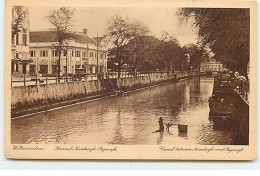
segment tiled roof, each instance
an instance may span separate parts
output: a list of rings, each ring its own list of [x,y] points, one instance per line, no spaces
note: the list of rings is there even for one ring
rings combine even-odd
[[[92,39],[86,35],[84,34],[76,34],[75,33],[76,37],[75,41],[78,43],[87,44],[87,43],[96,45],[96,42]]]
[[[56,39],[55,32],[51,31],[36,31],[34,32],[30,32],[30,41],[31,43],[44,42],[55,42],[55,37]],[[86,44],[94,44],[95,46],[96,42],[95,41],[86,35],[84,34],[80,34],[76,33],[75,36],[76,37],[71,40],[73,40],[77,43]]]
[[[104,37],[93,37],[93,38],[96,42],[100,43],[101,41]]]
[[[55,42],[55,33],[51,31],[37,31],[33,32],[30,32],[29,38],[31,39],[29,40],[31,43],[44,42]]]

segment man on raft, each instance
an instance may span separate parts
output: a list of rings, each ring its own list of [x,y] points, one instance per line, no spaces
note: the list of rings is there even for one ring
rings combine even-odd
[[[161,116],[158,121],[159,125],[159,130],[154,131],[153,133],[156,132],[160,132],[164,131],[163,119]]]

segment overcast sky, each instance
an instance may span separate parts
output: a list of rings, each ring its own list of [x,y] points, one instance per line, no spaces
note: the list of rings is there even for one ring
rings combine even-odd
[[[159,38],[161,37],[163,32],[165,31],[176,38],[182,46],[191,43],[196,43],[197,39],[197,34],[196,30],[192,25],[192,20],[185,24],[180,25],[176,13],[177,9],[173,8],[157,8],[151,7],[147,8],[125,7],[121,8],[115,7],[84,7],[80,8],[75,8],[75,13],[73,25],[73,30],[79,32],[84,28],[88,28],[88,35],[92,37],[97,35],[97,30],[100,36],[106,33],[107,23],[110,18],[116,14],[124,17],[128,16],[129,19],[138,20],[144,23],[150,30],[150,34]],[[54,9],[53,7],[44,7],[29,7],[30,22],[30,26],[31,30],[47,30],[51,28],[51,24],[47,20],[45,17],[49,14],[50,11]]]

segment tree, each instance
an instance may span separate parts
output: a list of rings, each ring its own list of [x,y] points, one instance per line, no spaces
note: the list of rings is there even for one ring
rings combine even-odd
[[[214,54],[214,59],[224,64],[224,66],[234,71],[238,71],[242,75],[247,76],[247,65],[249,61],[250,35],[250,16],[249,9],[243,8],[225,8],[221,9],[215,8],[181,8],[178,12],[181,22],[192,18],[195,20],[194,24],[198,29],[198,34],[200,38],[200,42],[205,46],[210,48]]]
[[[50,29],[55,33],[55,41],[56,41],[53,45],[53,46],[56,50],[58,53],[58,71],[59,77],[61,71],[60,67],[61,53],[65,51],[65,54],[69,43],[69,41],[70,39],[75,38],[74,32],[73,34],[71,31],[72,23],[72,19],[74,15],[74,10],[72,10],[66,7],[62,7],[57,10],[52,10],[47,17],[48,21],[53,25],[53,28]]]
[[[134,21],[131,25],[131,31],[133,38],[129,41],[128,46],[134,55],[131,57],[133,62],[133,70],[136,74],[136,70],[139,65],[139,63],[142,59],[142,55],[143,57],[150,48],[151,50],[151,48],[153,44],[153,38],[146,35],[150,32],[150,31],[147,26],[146,26],[142,23],[139,21]]]
[[[24,23],[26,19],[26,15],[28,14],[28,9],[23,6],[13,6],[12,9],[12,37],[16,35],[21,27],[22,29],[23,27],[23,23]]]
[[[131,36],[130,29],[131,31],[130,24],[128,21],[128,19],[124,19],[121,17],[117,15],[113,17],[108,21],[108,35],[110,38],[110,42],[111,40],[114,45],[114,47],[108,51],[108,55],[113,63],[114,63],[117,68],[118,75],[118,79],[120,77],[121,69],[123,65],[127,62],[127,53],[128,51],[124,45],[130,40]]]
[[[170,40],[165,42],[166,44],[166,56],[167,72],[169,72],[171,68],[172,69],[175,71],[176,70],[183,71],[183,65],[185,61],[185,53],[183,49],[180,45],[177,39],[170,37]]]
[[[153,49],[157,46],[160,41],[156,38],[152,36],[139,36],[129,41],[129,42],[127,45],[134,54],[129,58],[129,63],[135,73],[137,70],[137,68],[141,68],[145,65],[144,64],[149,62]]]
[[[129,61],[130,57],[137,53],[138,43],[138,37],[146,35],[149,31],[149,29],[140,22],[139,21],[135,21],[131,22],[128,18],[125,19],[120,16],[116,15],[110,19],[108,23],[108,36],[110,36],[110,40],[113,44],[114,46],[113,48],[109,50],[109,54],[108,54],[111,60],[111,62],[113,62],[117,69],[118,74],[118,78],[120,78],[121,70],[124,64],[128,63],[129,65]],[[131,39],[133,43],[131,45],[127,45]]]
[[[156,47],[154,48],[153,53],[152,55],[157,62],[158,64],[158,69],[162,70],[166,70],[169,73],[172,69],[174,70],[178,70],[182,71],[182,66],[183,62],[185,59],[185,53],[183,49],[175,38],[168,36],[167,36],[163,34],[162,38]]]
[[[198,45],[192,44],[188,44],[190,45],[184,46],[184,49],[187,57],[189,58],[189,62],[188,69],[192,68],[190,67],[197,68],[198,68],[201,63],[205,61],[209,60],[209,55],[207,51],[206,52],[205,48],[197,44]]]

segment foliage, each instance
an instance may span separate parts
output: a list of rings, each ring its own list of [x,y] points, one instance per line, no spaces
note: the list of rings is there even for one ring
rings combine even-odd
[[[137,41],[140,36],[142,36],[146,35],[149,31],[149,29],[140,22],[139,21],[135,21],[131,22],[128,18],[125,19],[120,16],[116,15],[110,19],[108,23],[108,36],[110,37],[110,41],[112,42],[114,46],[113,48],[109,50],[109,54],[108,54],[111,60],[117,68],[118,76],[119,78],[120,76],[121,70],[124,64],[129,63],[129,59],[134,53],[136,54],[138,46],[137,45]],[[134,40],[135,45],[127,45],[130,40]]]
[[[53,44],[53,46],[56,50],[58,53],[58,74],[60,74],[60,64],[61,54],[62,52],[66,52],[68,45],[70,39],[75,38],[75,36],[71,31],[72,23],[72,19],[74,15],[74,10],[72,10],[66,7],[62,7],[57,10],[52,10],[47,17],[48,21],[52,24],[53,28],[50,29],[55,33],[55,39],[56,43]]]
[[[240,72],[241,75],[246,75],[247,71],[247,65],[249,61],[250,33],[250,16],[249,9],[243,8],[220,8],[222,9],[214,8],[181,8],[178,12],[181,22],[193,18],[195,19],[194,25],[198,28],[198,32],[202,45],[210,48],[214,53],[214,58],[224,64],[224,66],[232,70]]]
[[[153,56],[159,61],[158,63],[159,65],[158,66],[160,70],[165,70],[168,72],[170,72],[172,70],[176,70],[183,71],[183,63],[185,60],[185,51],[179,44],[177,40],[171,37],[166,40],[166,38],[162,38],[164,39],[160,41],[159,45],[155,48],[153,52]]]
[[[110,37],[110,41],[112,42],[114,47],[109,50],[108,56],[110,59],[108,63],[108,66],[118,72],[118,76],[120,76],[120,73],[124,66],[128,66],[128,71],[132,71],[136,73],[138,69],[139,70],[144,71],[148,73],[156,70],[165,71],[169,72],[178,70],[183,71],[189,67],[187,61],[187,57],[186,53],[191,51],[196,48],[185,48],[181,47],[177,40],[169,35],[167,32],[164,32],[161,39],[156,38],[153,36],[149,36],[149,29],[145,25],[138,21],[131,22],[129,19],[121,17],[117,15],[112,17],[109,22],[108,33]],[[204,57],[205,53],[200,54],[196,51],[192,57],[192,64],[197,66],[200,62],[197,58],[200,56]],[[201,47],[199,51],[202,51]]]
[[[19,29],[24,27],[23,24],[23,23],[26,19],[26,15],[28,14],[28,9],[22,6],[13,6],[12,9],[12,37],[16,35],[18,33]]]
[[[154,37],[152,36],[138,36],[128,42],[127,47],[135,54],[132,54],[129,58],[129,63],[131,66],[134,72],[136,72],[138,68],[143,68],[144,66],[144,64],[151,64],[153,63],[149,62],[150,58],[151,58],[153,49],[157,46],[160,41]],[[148,67],[146,67],[146,71],[148,71]]]
[[[186,46],[184,46],[184,48],[186,55],[189,59],[189,64],[188,68],[189,70],[192,66],[195,69],[199,67],[199,66],[202,62],[207,61],[209,60],[209,56],[208,51],[204,50],[206,49],[200,46],[201,45],[190,44]]]

